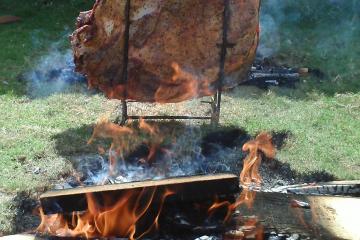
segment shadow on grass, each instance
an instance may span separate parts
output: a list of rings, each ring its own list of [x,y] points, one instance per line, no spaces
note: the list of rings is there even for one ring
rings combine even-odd
[[[55,140],[55,148],[58,154],[68,159],[76,170],[82,157],[94,156],[100,154],[102,155],[101,151],[102,149],[106,151],[111,147],[111,139],[97,139],[90,145],[86,144],[90,138],[94,129],[95,125],[84,125],[78,128],[72,128],[54,136],[52,140]],[[134,122],[127,127],[131,128],[134,132],[133,136],[121,143],[127,148],[132,149],[130,153],[125,151],[126,159],[131,162],[135,159],[143,157],[149,154],[150,149],[146,144],[152,141],[153,136],[141,133],[139,130],[138,123]],[[156,126],[159,130],[157,131],[164,136],[163,142],[161,146],[167,147],[175,137],[185,131],[185,124],[180,122],[170,121],[172,122],[156,122]],[[150,124],[154,122],[146,122]],[[198,129],[194,131],[200,131]]]
[[[9,212],[9,218],[5,220],[9,221],[9,228],[4,228],[2,234],[15,234],[27,232],[35,230],[39,226],[40,222],[40,218],[37,214],[36,210],[38,209],[39,203],[37,199],[37,196],[29,192],[18,192],[10,201],[7,211]]]
[[[93,153],[98,153],[94,146],[87,145],[87,141],[91,136],[94,126],[95,125],[84,125],[77,128],[71,128],[63,132],[53,136],[52,139],[55,140],[55,148],[57,152],[60,156],[68,157],[69,156],[88,154]]]
[[[188,126],[181,122],[170,121],[172,122],[156,122],[157,127],[164,138],[160,149],[165,148],[171,151],[173,143],[177,141],[186,134],[185,142],[181,142],[185,148],[189,148],[190,152],[195,148],[200,148],[204,161],[212,164],[221,163],[226,165],[231,173],[238,175],[242,168],[242,163],[246,155],[241,149],[244,143],[253,138],[247,132],[242,129],[231,127],[221,127],[214,129],[207,126]],[[84,125],[78,128],[73,128],[54,136],[56,150],[58,154],[69,160],[76,170],[82,157],[99,155],[98,149],[101,148],[107,150],[111,144],[110,140],[97,140],[91,145],[87,145],[87,141],[91,136],[94,126],[90,125]],[[312,182],[336,180],[333,174],[324,171],[303,173],[299,173],[292,169],[288,163],[284,163],[277,160],[268,160],[264,158],[265,165],[262,168],[264,181],[269,183],[268,187],[306,182]],[[150,151],[148,147],[144,147],[152,140],[153,136],[143,136],[135,122],[131,126],[137,134],[136,137],[128,140],[128,144],[132,150],[125,154],[126,161],[130,161],[136,164],[136,159],[140,159],[147,155]],[[291,137],[291,132],[272,132],[273,142],[277,149],[280,150],[285,146],[287,139]],[[192,141],[189,138],[197,139],[194,143],[188,144]],[[156,156],[154,161],[159,159]],[[151,122],[148,124],[155,124]]]

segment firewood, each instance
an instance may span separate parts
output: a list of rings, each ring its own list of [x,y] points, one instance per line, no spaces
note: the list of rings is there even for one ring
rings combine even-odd
[[[236,194],[239,190],[239,182],[236,175],[228,174],[216,174],[218,175],[198,176],[172,178],[161,180],[155,180],[108,185],[88,187],[83,187],[71,189],[50,191],[40,196],[40,201],[45,214],[62,213],[70,213],[76,211],[82,211],[87,209],[86,194],[90,193],[99,198],[105,198],[120,199],[122,196],[130,191],[140,191],[142,190],[156,187],[158,191],[170,190],[175,192],[178,199],[183,202],[190,201],[197,201],[207,199],[211,199],[216,195]]]

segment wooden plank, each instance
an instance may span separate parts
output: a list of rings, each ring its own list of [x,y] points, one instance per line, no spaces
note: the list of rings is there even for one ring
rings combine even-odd
[[[215,195],[221,195],[234,194],[239,192],[239,185],[238,176],[231,174],[218,174],[214,175],[183,177],[136,182],[108,185],[88,187],[82,187],[71,189],[50,191],[41,195],[40,198],[41,205],[45,213],[45,214],[62,213],[70,213],[74,211],[82,211],[87,209],[86,194],[91,193],[98,199],[109,198],[114,199],[119,198],[130,191],[141,191],[144,189],[156,188],[156,191],[170,190],[176,192],[177,197],[182,201],[197,201],[213,197]]]
[[[38,239],[39,240],[35,235],[27,234],[20,234],[16,235],[12,235],[1,237],[0,236],[0,240],[34,240]]]
[[[360,198],[333,196],[294,195],[292,194],[257,192],[253,204],[253,208],[249,209],[243,204],[237,210],[239,216],[257,216],[259,220],[266,229],[276,229],[288,233],[296,233],[308,235],[320,239],[360,239],[360,229],[358,225],[360,213]],[[296,201],[301,201],[309,204],[310,208],[294,207]]]

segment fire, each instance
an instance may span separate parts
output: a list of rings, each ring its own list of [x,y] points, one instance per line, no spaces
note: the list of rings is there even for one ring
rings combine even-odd
[[[224,239],[263,239],[263,227],[259,223],[258,218],[254,217],[242,218],[240,217],[236,219],[236,230],[230,231],[224,234]],[[256,192],[244,187],[240,195],[234,203],[228,201],[220,202],[216,201],[208,210],[209,217],[217,210],[225,208],[226,210],[226,215],[224,219],[224,224],[228,223],[232,218],[234,212],[241,206],[245,204],[247,208],[252,209],[254,201],[256,196]]]
[[[262,153],[267,157],[271,159],[275,158],[276,151],[274,146],[272,142],[272,137],[270,134],[263,132],[258,135],[255,139],[248,142],[243,145],[242,150],[250,153],[247,156],[244,161],[243,169],[240,175],[240,182],[244,185],[249,185],[254,181],[257,185],[261,185],[262,179],[259,173],[259,170],[262,159]]]
[[[108,237],[126,237],[130,239],[138,239],[159,228],[159,217],[162,211],[165,200],[171,195],[176,194],[172,191],[168,190],[159,191],[156,187],[153,187],[140,190],[126,191],[119,199],[110,199],[102,195],[102,201],[99,201],[99,197],[92,194],[86,194],[87,204],[87,210],[82,212],[74,212],[69,215],[60,214],[46,215],[40,208],[41,223],[37,230],[41,233],[62,237],[81,237],[85,238]],[[262,154],[269,158],[275,158],[275,149],[271,141],[272,139],[271,135],[267,133],[261,133],[254,139],[244,144],[242,150],[250,152],[244,161],[244,166],[240,176],[240,181],[244,186],[242,192],[235,202],[216,200],[208,209],[208,215],[210,216],[219,209],[225,209],[226,213],[224,219],[224,223],[228,223],[236,209],[243,205],[252,208],[257,193],[247,188],[254,180],[258,185],[262,182],[259,170],[262,158]],[[157,150],[161,148],[164,138],[158,126],[149,124],[142,119],[139,122],[138,131],[124,126],[117,125],[104,118],[102,118],[95,127],[92,135],[88,142],[89,145],[97,138],[111,139],[112,143],[109,150],[110,172],[111,174],[115,173],[116,169],[117,160],[122,157],[124,149],[128,148],[126,141],[139,138],[146,134],[149,140],[141,140],[149,146],[149,155],[143,160],[149,163],[155,158]],[[262,228],[258,226],[258,222],[256,218],[239,221],[238,227],[245,236],[261,236]],[[102,153],[106,150],[101,149]]]
[[[151,188],[145,188],[140,191],[130,191],[124,194],[115,204],[113,199],[104,198],[104,204],[101,205],[93,194],[87,194],[88,209],[84,212],[74,212],[68,217],[61,214],[46,215],[40,208],[41,223],[37,230],[38,232],[55,236],[64,237],[84,237],[88,239],[98,237],[126,237],[132,240],[141,238],[145,235],[154,230],[158,229],[159,225],[158,221],[165,201],[167,197],[174,194],[174,191],[166,190],[159,196],[158,188],[155,187]],[[139,234],[138,224],[143,218],[146,218],[146,223],[151,222]],[[155,209],[158,202],[159,206],[151,221],[149,221],[149,208]]]
[[[88,144],[92,144],[94,140],[99,138],[106,139],[111,139],[112,141],[111,145],[109,149],[109,160],[110,164],[109,175],[115,175],[117,167],[118,160],[122,160],[124,163],[124,153],[129,151],[131,147],[136,147],[136,144],[140,144],[141,142],[147,145],[149,149],[149,153],[145,158],[140,160],[141,163],[147,163],[151,165],[154,161],[156,157],[157,150],[166,151],[160,147],[164,141],[164,136],[160,132],[158,126],[147,123],[144,119],[140,119],[139,124],[139,131],[129,127],[125,126],[120,126],[116,124],[111,122],[107,118],[103,118],[99,120],[94,129],[91,137],[88,141]],[[100,154],[104,154],[106,152],[103,147],[98,147]]]
[[[144,158],[141,162],[146,162],[150,164],[154,161],[157,149],[161,149],[161,144],[163,143],[164,139],[163,135],[160,132],[159,128],[155,125],[153,126],[147,123],[146,123],[144,119],[140,119],[139,126],[140,129],[149,135],[149,140],[145,142],[148,145],[149,149],[149,153],[145,160]]]
[[[170,99],[174,102],[180,102],[200,96],[208,96],[213,94],[213,90],[211,90],[210,85],[210,81],[204,76],[198,76],[185,70],[177,62],[171,63],[171,68],[173,72],[171,79],[167,85],[163,84],[157,90],[155,94],[155,101],[159,103],[167,103]]]
[[[244,144],[242,150],[250,152],[244,161],[244,165],[240,177],[240,182],[244,186],[240,195],[234,203],[227,201],[220,202],[216,200],[214,204],[207,210],[210,215],[215,211],[222,208],[226,208],[227,213],[224,219],[224,223],[228,223],[236,209],[245,204],[250,209],[252,208],[256,197],[256,191],[251,190],[249,187],[253,181],[259,186],[262,181],[259,170],[262,158],[261,152],[267,157],[270,158],[275,158],[276,151],[272,141],[272,137],[270,134],[263,132],[258,135],[255,139]],[[237,223],[236,230],[225,233],[224,239],[263,239],[263,227],[259,223],[256,217],[253,217],[244,221],[243,219],[239,218]]]
[[[87,238],[102,237],[127,237],[130,239],[137,239],[158,228],[158,222],[161,211],[166,198],[175,192],[166,189],[162,194],[154,187],[144,189],[140,191],[129,191],[116,201],[104,197],[101,205],[95,196],[87,193],[86,198],[88,206],[87,210],[83,212],[74,212],[70,215],[56,214],[46,216],[40,208],[41,223],[37,230],[41,233],[64,237],[83,237]],[[98,121],[87,144],[92,144],[97,138],[108,139],[112,141],[109,151],[110,175],[115,174],[117,167],[117,163],[119,159],[124,160],[123,153],[129,150],[130,146],[129,142],[139,141],[144,135],[148,135],[149,140],[143,140],[149,147],[149,153],[145,160],[147,162],[153,160],[156,152],[160,147],[165,138],[160,133],[159,128],[148,123],[141,119],[139,123],[138,131],[126,126],[120,126],[111,122],[107,118],[103,118]],[[148,227],[144,230],[142,220],[148,222],[152,216],[152,220]],[[149,208],[154,209],[158,209],[156,215],[151,215],[149,220],[149,213],[154,214],[154,211],[148,211]],[[105,149],[99,147],[100,153],[105,153]],[[141,222],[141,231],[137,228],[139,221]]]
[[[92,137],[88,140],[88,144],[91,144],[95,139],[100,138],[107,139],[111,139],[112,141],[109,151],[110,171],[110,175],[115,175],[118,158],[122,156],[122,153],[126,147],[125,143],[125,138],[133,134],[133,130],[127,127],[121,126],[111,122],[106,118],[102,118],[96,125],[93,132]]]
[[[256,192],[250,190],[246,188],[244,188],[241,193],[240,195],[234,203],[228,202],[230,201],[218,202],[216,199],[215,202],[208,210],[208,212],[210,215],[215,211],[221,208],[226,207],[227,209],[227,213],[224,219],[224,223],[228,222],[230,219],[235,210],[240,206],[244,204],[249,208],[252,208],[256,195]]]

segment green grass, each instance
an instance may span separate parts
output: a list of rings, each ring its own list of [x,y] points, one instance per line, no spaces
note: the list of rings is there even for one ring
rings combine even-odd
[[[323,1],[296,1],[284,0],[279,8],[272,6],[272,1],[264,1],[263,13],[267,14],[280,8],[282,15],[277,13],[274,21],[278,24],[280,46],[275,55],[276,60],[295,66],[318,68],[325,72],[326,77],[322,79],[308,77],[294,90],[275,88],[265,91],[250,87],[242,87],[225,94],[222,110],[221,125],[241,127],[253,134],[263,130],[291,132],[285,145],[278,155],[279,160],[290,164],[292,168],[302,173],[324,170],[339,179],[360,179],[360,62],[356,61],[360,52],[360,40],[359,27],[355,27],[359,17],[355,10],[359,1],[346,1],[344,8],[339,8]],[[15,214],[10,211],[3,211],[11,202],[12,196],[19,192],[28,190],[40,191],[73,170],[68,156],[82,154],[94,150],[85,144],[91,132],[91,126],[101,115],[115,113],[117,102],[107,100],[102,96],[74,90],[34,99],[27,96],[26,85],[23,74],[33,67],[40,57],[48,53],[51,45],[58,41],[61,51],[70,47],[64,36],[72,31],[77,12],[91,8],[93,1],[79,0],[45,0],[27,1],[1,0],[0,5],[0,15],[16,15],[22,18],[21,22],[9,25],[0,25],[0,205],[0,232],[8,232],[12,230],[8,220]],[[198,110],[197,101],[174,105],[131,108],[139,112],[154,113],[170,113],[175,110],[196,114]],[[337,35],[333,36],[333,26],[338,19],[343,19]]]
[[[284,0],[280,2],[271,0],[266,0],[262,2],[262,19],[269,20],[263,23],[267,29],[261,41],[267,46],[271,47],[276,40],[275,59],[282,63],[295,67],[307,67],[320,70],[325,73],[325,79],[307,78],[308,82],[301,87],[304,92],[314,91],[331,96],[338,93],[346,93],[351,92],[356,93],[360,91],[360,63],[359,59],[360,53],[360,45],[358,44],[360,37],[360,15],[359,11],[360,7],[360,2],[356,0],[343,1],[303,0],[298,1]]]
[[[323,95],[313,95],[311,99],[301,100],[295,100],[288,97],[279,96],[273,91],[263,93],[251,88],[240,89],[231,94],[227,95],[224,100],[223,120],[226,124],[238,126],[244,126],[250,133],[254,134],[261,130],[282,132],[281,131],[290,132],[290,136],[284,148],[279,152],[278,157],[280,161],[289,163],[293,169],[301,173],[307,173],[313,171],[325,171],[333,175],[339,179],[360,179],[360,104],[360,94],[342,94],[331,97]],[[243,98],[238,96],[249,95],[250,92],[255,94],[251,97],[247,97]]]
[[[59,94],[43,99],[39,99],[30,101],[25,97],[15,99],[12,97],[0,97],[0,114],[2,117],[0,121],[2,136],[5,136],[0,139],[1,170],[0,181],[0,189],[8,191],[21,191],[43,186],[49,184],[49,180],[56,178],[59,174],[67,172],[71,170],[71,165],[63,156],[59,156],[56,151],[54,136],[59,134],[71,128],[80,128],[85,125],[91,126],[101,115],[108,111],[109,107],[113,105],[108,102],[103,98],[98,96],[87,96],[82,94],[72,93],[66,94]],[[89,137],[91,129],[83,129],[85,131],[73,133],[79,135],[77,146],[81,145],[86,146],[86,138]],[[36,174],[32,173],[39,167],[41,174]]]
[[[77,15],[82,10],[90,9],[94,1],[86,0],[67,0],[63,1],[59,0],[51,1],[46,0],[24,1],[2,0],[0,3],[0,15],[14,15],[22,18],[22,22],[8,25],[0,25],[0,44],[1,48],[0,55],[0,94],[6,94],[19,95],[23,94],[25,89],[22,82],[18,81],[19,75],[34,64],[34,59],[44,54],[48,49],[51,43],[62,38],[64,48],[69,46],[68,42],[63,41],[65,35],[70,33],[70,29],[73,29]]]

